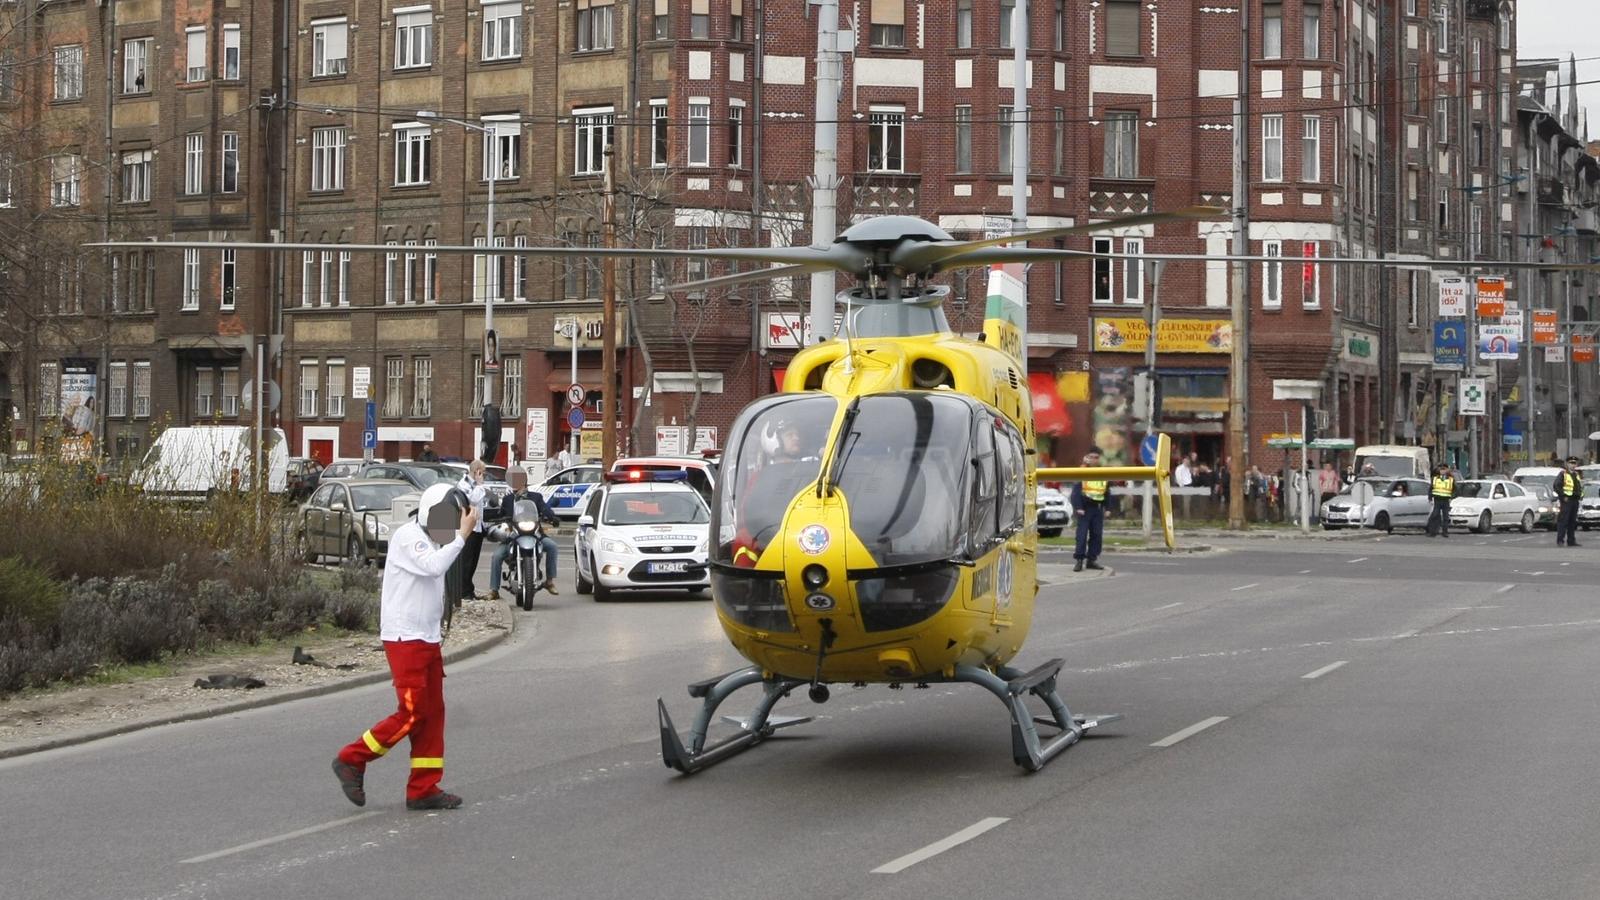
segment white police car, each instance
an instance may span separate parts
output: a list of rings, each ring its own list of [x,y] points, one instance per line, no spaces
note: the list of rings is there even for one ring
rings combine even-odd
[[[698,492],[687,484],[683,472],[661,472],[648,479],[612,472],[590,495],[579,521],[575,545],[577,591],[581,594],[593,593],[597,601],[609,601],[617,590],[689,590],[692,594],[708,587],[709,508]]]
[[[583,511],[591,491],[602,482],[602,466],[585,464],[566,468],[550,476],[533,489],[542,495],[547,503],[558,517],[569,520],[576,519]]]

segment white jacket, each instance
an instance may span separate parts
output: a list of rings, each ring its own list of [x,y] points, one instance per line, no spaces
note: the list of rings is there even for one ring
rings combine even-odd
[[[478,521],[474,530],[480,533],[486,532],[485,511],[485,506],[488,494],[487,488],[481,484],[474,482],[469,474],[461,479],[456,486],[466,494],[472,506],[478,512]]]
[[[436,546],[421,525],[413,519],[397,529],[391,536],[383,578],[380,620],[380,638],[384,641],[418,640],[440,644],[446,574],[464,547],[464,541],[458,533],[448,545]]]

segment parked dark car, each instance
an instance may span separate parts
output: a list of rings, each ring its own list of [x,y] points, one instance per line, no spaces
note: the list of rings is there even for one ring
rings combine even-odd
[[[287,473],[287,492],[290,500],[297,502],[309,497],[319,484],[323,469],[322,465],[316,459],[301,457],[292,457],[288,460]]]

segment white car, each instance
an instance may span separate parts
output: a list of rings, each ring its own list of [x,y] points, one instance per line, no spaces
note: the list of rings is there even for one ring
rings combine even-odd
[[[1398,527],[1425,528],[1432,509],[1429,482],[1420,478],[1406,477],[1402,478],[1364,478],[1347,487],[1339,494],[1330,498],[1321,506],[1320,515],[1324,531],[1345,527],[1368,527],[1391,533]]]
[[[708,588],[709,509],[697,490],[687,484],[681,473],[660,473],[655,480],[609,481],[591,492],[583,514],[577,519],[578,529],[574,543],[578,594],[592,593],[597,601],[611,600],[617,590],[687,590],[693,594]]]
[[[1036,516],[1039,536],[1044,537],[1058,537],[1070,523],[1071,514],[1066,495],[1057,489],[1041,485],[1037,488],[1036,501]]]
[[[566,468],[550,476],[533,489],[542,495],[547,503],[558,517],[569,520],[576,519],[585,509],[591,491],[602,482],[602,466],[585,464]]]
[[[1586,481],[1583,485],[1577,517],[1579,526],[1585,531],[1600,526],[1600,482],[1591,483]]]
[[[1477,479],[1459,482],[1450,509],[1450,523],[1452,527],[1466,527],[1481,533],[1487,533],[1497,528],[1514,527],[1531,534],[1538,517],[1538,499],[1520,485],[1506,479]]]

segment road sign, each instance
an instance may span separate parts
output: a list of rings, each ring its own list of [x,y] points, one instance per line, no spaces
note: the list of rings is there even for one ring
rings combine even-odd
[[[365,403],[365,420],[364,429],[370,431],[376,431],[376,402],[370,400]]]
[[[377,435],[376,430],[368,429],[363,431],[363,443],[362,445],[364,450],[371,450],[376,448],[377,442]]]
[[[581,406],[585,400],[586,394],[585,388],[581,384],[573,383],[567,388],[567,398],[569,403],[573,406]]]
[[[1486,415],[1486,383],[1484,378],[1464,378],[1460,378],[1459,413],[1464,416],[1479,416]]]
[[[1436,369],[1460,371],[1464,368],[1467,355],[1467,326],[1464,322],[1448,321],[1437,321],[1434,330],[1434,365]]]
[[[1140,457],[1144,466],[1152,466],[1156,465],[1156,457],[1159,441],[1159,435],[1155,434],[1150,434],[1143,439],[1140,446]]]
[[[1479,325],[1479,358],[1486,360],[1518,360],[1520,327],[1506,325]]]
[[[240,399],[243,411],[248,413],[253,411],[256,391],[254,379],[246,382],[241,390]],[[266,385],[267,393],[266,410],[270,412],[277,410],[281,402],[281,389],[277,382],[269,380]]]
[[[586,419],[585,410],[581,407],[575,406],[568,411],[567,418],[569,426],[573,429],[581,429]]]
[[[369,398],[371,371],[370,367],[354,367],[352,371],[352,399],[365,400]]]

